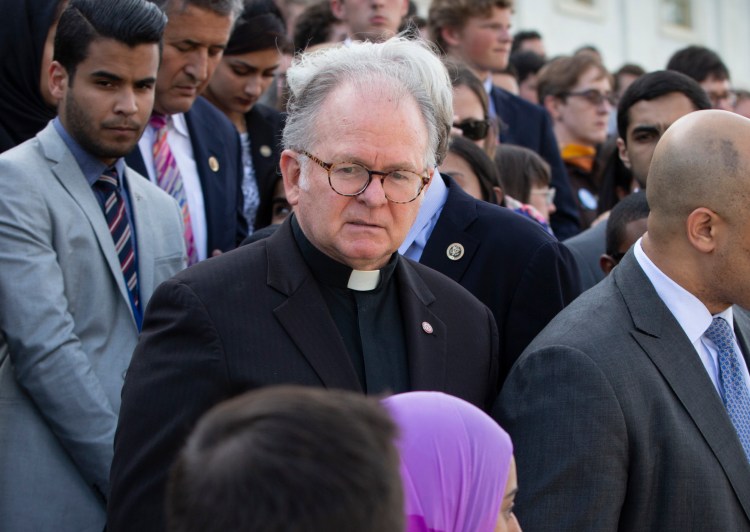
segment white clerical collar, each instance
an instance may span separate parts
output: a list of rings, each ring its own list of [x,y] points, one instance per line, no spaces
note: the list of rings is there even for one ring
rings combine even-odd
[[[377,287],[380,279],[381,270],[366,271],[356,270],[352,270],[348,281],[347,288],[357,291],[372,291]]]

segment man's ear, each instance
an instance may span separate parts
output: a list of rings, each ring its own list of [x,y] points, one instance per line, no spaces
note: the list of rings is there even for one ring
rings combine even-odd
[[[560,114],[559,108],[562,102],[559,97],[551,95],[546,95],[541,103],[549,113],[553,121],[559,120]]]
[[[453,47],[459,46],[462,40],[461,29],[456,27],[449,26],[445,26],[440,29],[440,34],[443,40],[448,46]],[[445,50],[446,54],[449,50]]]
[[[617,264],[614,258],[607,254],[602,254],[599,259],[600,268],[606,276],[612,271]]]
[[[631,169],[631,163],[629,159],[629,155],[627,146],[625,142],[622,138],[618,137],[616,140],[616,143],[619,157],[623,164],[626,168]]]
[[[301,173],[301,167],[298,159],[299,155],[296,151],[286,149],[282,152],[280,160],[280,167],[282,175],[287,202],[292,206],[298,205],[299,197],[299,193],[300,189],[299,184]]]
[[[717,249],[719,232],[725,223],[716,212],[704,207],[699,207],[692,211],[688,216],[685,222],[686,234],[688,240],[692,247],[703,253],[710,253]]]
[[[344,4],[344,0],[330,0],[331,13],[333,13],[334,17],[341,21],[346,21],[346,10]]]
[[[495,203],[498,205],[504,205],[504,192],[502,188],[498,186],[493,186],[492,188],[494,193],[495,199]]]
[[[66,70],[58,61],[52,61],[49,67],[49,90],[51,95],[58,101],[62,99],[69,85],[69,78]]]

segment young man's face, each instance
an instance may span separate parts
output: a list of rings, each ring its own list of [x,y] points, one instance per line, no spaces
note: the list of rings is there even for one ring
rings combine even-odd
[[[449,48],[448,53],[466,63],[481,79],[485,79],[490,71],[501,70],[507,67],[512,43],[512,37],[510,32],[512,12],[510,8],[493,7],[487,17],[470,17],[462,28],[442,28],[442,35]]]

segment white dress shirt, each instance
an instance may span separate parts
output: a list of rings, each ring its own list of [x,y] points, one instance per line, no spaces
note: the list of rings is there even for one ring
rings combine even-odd
[[[179,113],[169,116],[167,123],[167,140],[171,151],[174,156],[182,178],[188,206],[193,234],[194,241],[199,261],[207,258],[207,228],[204,201],[200,179],[184,114]],[[155,128],[149,125],[145,129],[138,145],[151,181],[157,183],[154,167],[153,146],[155,139]]]
[[[693,345],[718,393],[722,395],[718,366],[718,353],[715,344],[704,336],[714,317],[723,317],[734,331],[732,306],[713,316],[699,299],[679,285],[660,270],[650,259],[643,250],[641,243],[642,239],[639,239],[634,246],[634,255],[639,264],[651,282],[660,298],[665,304],[677,321]],[[750,376],[742,352],[735,336],[734,341],[735,352],[739,354],[738,359],[746,386],[750,387]]]

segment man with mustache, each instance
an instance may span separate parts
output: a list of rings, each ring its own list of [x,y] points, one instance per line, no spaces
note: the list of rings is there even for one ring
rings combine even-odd
[[[139,334],[143,312],[155,287],[184,267],[185,257],[180,210],[173,199],[126,166],[123,158],[136,144],[152,110],[161,40],[167,17],[146,0],[72,0],[60,18],[49,75],[50,92],[58,102],[59,115],[32,139],[0,155],[0,428],[0,512],[3,530],[101,531],[104,527],[106,495],[123,379]]]

